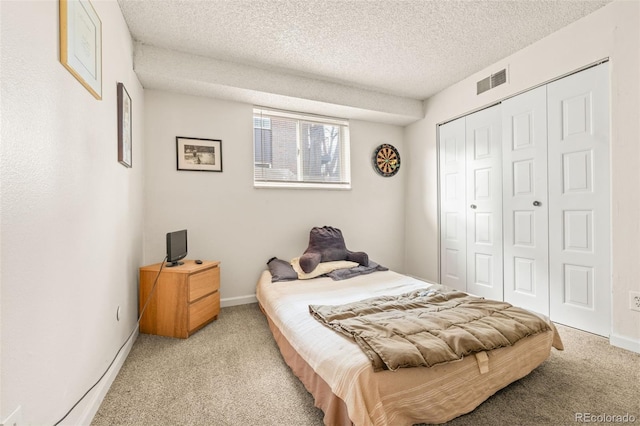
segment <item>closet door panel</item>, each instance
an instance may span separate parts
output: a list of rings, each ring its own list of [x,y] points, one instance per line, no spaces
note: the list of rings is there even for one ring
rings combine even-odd
[[[502,103],[503,207],[504,255],[504,293],[505,301],[546,315],[549,315],[548,240],[547,160],[547,110],[546,87],[542,86],[507,100]]]
[[[549,196],[550,200],[549,219],[550,247],[550,316],[554,321],[605,336],[610,334],[610,315],[611,269],[610,265],[609,132],[608,62],[554,82],[548,85],[549,157]]]
[[[440,283],[464,291],[466,290],[466,203],[465,188],[466,182],[465,159],[465,119],[461,118],[439,127],[440,202]]]
[[[466,116],[466,175],[467,247],[467,291],[476,295],[503,301],[502,222],[501,122],[500,104]]]

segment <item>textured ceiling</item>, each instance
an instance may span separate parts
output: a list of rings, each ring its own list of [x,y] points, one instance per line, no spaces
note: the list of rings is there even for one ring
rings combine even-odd
[[[610,0],[513,1],[341,0],[118,0],[133,38],[137,43],[134,66],[144,86],[284,107],[306,102],[308,108],[322,112],[322,105],[336,105],[352,110],[350,115],[357,116],[359,111],[373,111],[388,116],[386,121],[405,123],[420,118],[422,100],[523,48],[607,4]]]

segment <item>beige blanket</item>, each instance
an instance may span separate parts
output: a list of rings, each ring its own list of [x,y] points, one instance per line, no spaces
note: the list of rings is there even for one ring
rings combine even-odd
[[[309,305],[310,312],[320,322],[354,339],[371,360],[375,371],[384,369],[395,370],[404,367],[430,367],[438,364],[459,360],[467,355],[513,345],[522,338],[550,330],[550,326],[541,318],[509,303],[475,297],[455,291],[441,293],[425,289],[394,296],[383,296],[336,306],[326,305]]]

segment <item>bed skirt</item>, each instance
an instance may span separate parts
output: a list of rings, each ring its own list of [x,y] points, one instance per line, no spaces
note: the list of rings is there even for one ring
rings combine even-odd
[[[309,393],[311,393],[315,401],[315,406],[324,412],[324,423],[328,426],[347,426],[353,424],[348,415],[346,404],[332,392],[329,386],[308,364],[293,348],[288,341],[261,307],[261,309],[268,321],[269,327],[284,359],[286,363],[303,384]]]

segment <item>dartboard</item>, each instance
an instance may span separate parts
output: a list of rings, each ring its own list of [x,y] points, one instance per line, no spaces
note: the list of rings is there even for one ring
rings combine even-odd
[[[372,159],[374,168],[379,175],[386,177],[394,176],[399,170],[401,162],[398,150],[393,146],[389,144],[383,144],[375,148]]]

